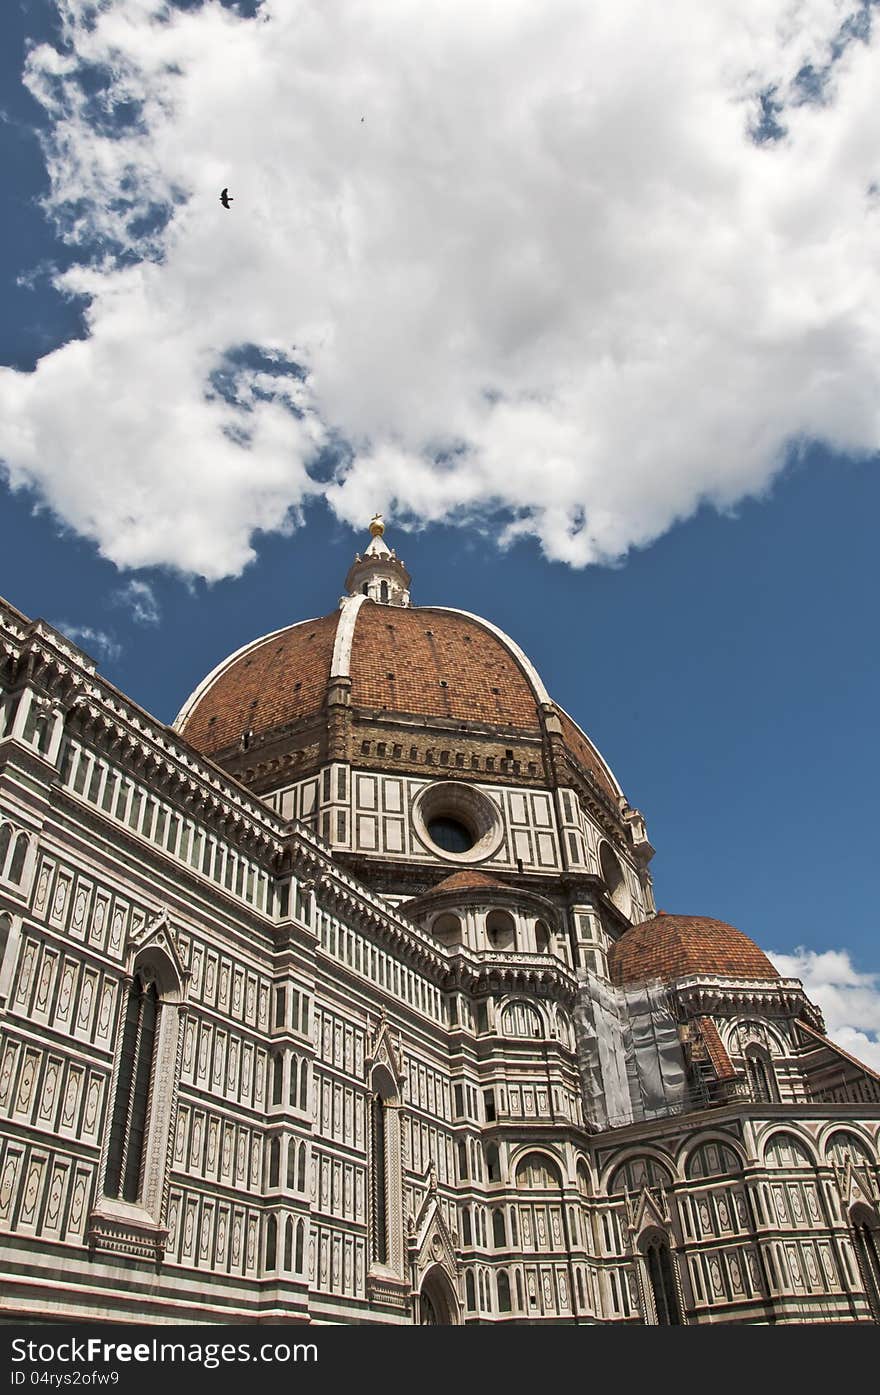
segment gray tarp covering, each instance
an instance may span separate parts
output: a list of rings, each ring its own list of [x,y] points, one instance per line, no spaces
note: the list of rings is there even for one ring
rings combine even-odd
[[[624,1124],[679,1112],[686,1106],[687,1084],[677,1025],[664,986],[655,984],[619,990],[589,972],[579,976],[581,987],[574,1015],[579,1063],[588,1120],[601,1128],[618,1127]]]

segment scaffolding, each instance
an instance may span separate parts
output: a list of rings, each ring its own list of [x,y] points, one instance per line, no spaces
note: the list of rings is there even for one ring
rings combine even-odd
[[[695,1106],[678,1023],[667,991],[660,982],[618,989],[589,971],[580,976],[580,991],[574,1014],[578,1059],[588,1120],[597,1129],[612,1128],[679,1113]]]

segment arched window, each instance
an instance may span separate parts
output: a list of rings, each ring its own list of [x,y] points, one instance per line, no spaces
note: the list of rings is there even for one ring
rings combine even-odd
[[[370,1079],[372,1095],[370,1106],[370,1259],[373,1264],[390,1269],[402,1279],[405,1261],[403,1246],[403,1186],[401,1120],[398,1083],[386,1064],[378,1062],[372,1068]]]
[[[539,953],[551,953],[551,937],[550,932],[545,922],[541,920],[537,920],[534,927],[536,950]]]
[[[160,1010],[159,994],[155,980],[147,969],[135,974],[126,1004],[115,1099],[113,1108],[104,1185],[105,1195],[133,1203],[138,1201],[142,1190],[142,1170],[155,1046]]]
[[[286,1271],[290,1272],[292,1268],[293,1256],[294,1228],[292,1219],[288,1216],[285,1226],[284,1259],[283,1267]]]
[[[3,822],[0,826],[0,876],[4,875],[6,859],[11,840],[13,829],[11,824]]]
[[[786,1133],[776,1133],[767,1144],[764,1155],[766,1164],[777,1169],[812,1169],[814,1164],[805,1146],[796,1136]]]
[[[276,1266],[277,1240],[277,1223],[274,1216],[269,1216],[266,1227],[265,1250],[265,1270],[274,1270]]]
[[[741,1169],[741,1165],[739,1159],[732,1149],[721,1143],[707,1142],[694,1149],[689,1156],[686,1165],[686,1176],[690,1179],[695,1179],[720,1175],[728,1177],[738,1175]]]
[[[843,1168],[848,1161],[857,1167],[863,1167],[866,1163],[873,1165],[870,1148],[864,1140],[846,1131],[840,1130],[833,1133],[827,1141],[825,1148],[826,1157],[832,1162]]]
[[[642,1248],[651,1288],[657,1325],[681,1325],[682,1321],[673,1269],[673,1261],[668,1241],[665,1237],[653,1232]]]
[[[272,1058],[272,1082],[271,1101],[273,1105],[280,1105],[283,1097],[283,1058],[280,1052],[275,1052]]]
[[[486,1146],[485,1155],[487,1179],[490,1182],[501,1181],[501,1171],[499,1150],[497,1144],[490,1143]]]
[[[444,946],[450,947],[462,944],[462,926],[460,918],[451,912],[447,912],[440,915],[432,922],[431,929],[433,936]]]
[[[467,1206],[463,1206],[461,1211],[462,1241],[463,1245],[470,1246],[472,1243],[472,1229],[470,1211]]]
[[[591,1189],[590,1186],[589,1174],[586,1162],[582,1158],[578,1160],[576,1170],[576,1177],[578,1190],[582,1196],[589,1197]]]
[[[269,1149],[268,1180],[268,1186],[271,1188],[279,1186],[280,1170],[280,1141],[278,1137],[274,1137],[270,1140]]]
[[[387,602],[389,597],[389,592],[388,583],[385,579],[380,582],[380,602]]]
[[[499,951],[516,949],[516,931],[514,919],[508,912],[501,910],[494,910],[489,912],[486,921],[486,930],[491,947]]]
[[[530,1153],[520,1160],[517,1166],[515,1179],[517,1187],[532,1189],[548,1189],[561,1187],[561,1175],[555,1163],[541,1153]]]
[[[295,1261],[295,1270],[299,1273],[303,1272],[304,1254],[304,1235],[305,1231],[304,1222],[301,1218],[297,1223],[296,1234]]]
[[[457,1147],[458,1181],[463,1181],[467,1180],[469,1176],[466,1144],[463,1140],[458,1142]]]
[[[632,1158],[620,1166],[613,1174],[608,1189],[611,1195],[626,1191],[639,1192],[646,1187],[653,1188],[670,1186],[671,1173],[650,1156]]]
[[[299,1149],[299,1153],[297,1175],[297,1190],[304,1193],[306,1186],[306,1164],[307,1160],[306,1147],[306,1143],[301,1143]]]
[[[372,1169],[371,1169],[373,1222],[372,1229],[372,1258],[384,1265],[388,1260],[386,1175],[387,1167],[385,1115],[385,1105],[381,1095],[377,1093],[372,1097],[371,1112]]]
[[[498,1271],[497,1280],[498,1312],[511,1312],[511,1298],[509,1278],[505,1270]]]
[[[556,1013],[557,1035],[559,1040],[564,1047],[569,1050],[573,1050],[573,1032],[571,1020],[568,1015],[562,1008],[558,1008]]]
[[[538,1010],[530,1004],[520,999],[506,1004],[501,1015],[501,1029],[504,1036],[519,1037],[542,1038],[544,1034],[541,1016]]]
[[[625,877],[620,861],[607,842],[602,841],[599,850],[600,874],[606,886],[608,894],[613,904],[625,914],[629,913],[630,905],[630,898],[627,890]]]
[[[745,1053],[744,1061],[747,1078],[752,1098],[757,1102],[779,1102],[779,1093],[774,1070],[768,1054],[758,1047],[750,1046]]]
[[[9,879],[17,884],[21,882],[24,872],[25,862],[29,848],[29,839],[27,834],[22,832],[18,835],[10,864]]]
[[[522,1279],[520,1271],[517,1268],[515,1276],[517,1303],[517,1310],[522,1311],[524,1307],[524,1301]]]
[[[0,916],[0,973],[2,971],[6,950],[12,927],[12,920],[10,915],[3,912]]]
[[[472,1270],[468,1270],[466,1274],[466,1305],[469,1311],[474,1311],[476,1308],[476,1303],[474,1275]]]
[[[286,1174],[286,1185],[288,1190],[296,1190],[296,1173],[297,1145],[294,1139],[290,1138],[287,1143]]]
[[[506,1232],[504,1212],[501,1208],[496,1208],[492,1213],[492,1221],[493,1245],[497,1248],[506,1248]]]
[[[512,1207],[510,1213],[510,1224],[511,1246],[516,1248],[519,1244],[517,1216],[516,1209]]]
[[[301,1064],[300,1075],[300,1094],[299,1107],[301,1111],[305,1112],[308,1108],[308,1062],[304,1060]]]
[[[288,1094],[289,1105],[294,1108],[297,1106],[298,1090],[299,1080],[298,1082],[299,1064],[298,1058],[294,1052],[289,1052],[290,1066],[290,1070]]]

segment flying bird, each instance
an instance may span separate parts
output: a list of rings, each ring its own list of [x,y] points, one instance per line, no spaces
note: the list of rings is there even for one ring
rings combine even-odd
[[[233,199],[228,193],[228,189],[224,188],[220,196],[220,200],[226,210],[229,208]]]

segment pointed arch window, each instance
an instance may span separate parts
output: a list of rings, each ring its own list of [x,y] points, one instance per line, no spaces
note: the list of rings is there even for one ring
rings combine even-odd
[[[274,1270],[276,1266],[277,1244],[277,1222],[274,1216],[270,1216],[267,1222],[265,1244],[265,1267],[267,1271]]]
[[[146,969],[135,973],[127,999],[105,1174],[104,1191],[108,1197],[134,1203],[140,1199],[142,1189],[144,1152],[147,1129],[157,1032],[160,1014],[160,1001],[156,982]]]
[[[269,1188],[274,1188],[279,1185],[280,1173],[280,1151],[281,1145],[278,1137],[273,1137],[270,1142],[269,1149],[268,1183]]]
[[[389,1271],[398,1279],[403,1279],[406,1260],[404,1249],[403,1208],[402,1128],[398,1081],[385,1064],[378,1062],[371,1068],[370,1085],[369,1141],[370,1145],[369,1195],[370,1230],[369,1251],[371,1269],[382,1271],[381,1283],[386,1283]]]
[[[161,918],[143,934],[150,939],[140,950],[132,949],[116,1029],[116,1061],[112,1099],[108,1109],[99,1195],[92,1206],[88,1223],[90,1244],[94,1250],[131,1254],[131,1238],[124,1223],[135,1220],[131,1208],[137,1208],[138,1245],[154,1246],[157,1259],[163,1254],[166,1232],[163,1224],[169,1154],[168,1141],[175,1109],[178,1081],[175,1067],[181,1007],[186,997],[186,980],[167,920]]]
[[[272,1058],[272,1076],[271,1101],[273,1105],[280,1105],[283,1097],[283,1055],[279,1052],[275,1052]]]
[[[303,1272],[304,1260],[304,1245],[305,1227],[304,1222],[301,1218],[297,1224],[295,1254],[295,1271],[299,1273]]]
[[[388,1260],[387,1161],[385,1103],[380,1093],[375,1093],[371,1103],[372,1193],[373,1223],[372,1228],[372,1257],[377,1263],[386,1264]]]
[[[665,1236],[653,1234],[644,1246],[643,1251],[650,1284],[657,1325],[682,1325],[682,1320],[673,1265],[673,1260],[668,1241]]]
[[[756,1102],[767,1103],[779,1102],[779,1092],[774,1069],[768,1055],[758,1048],[750,1047],[745,1054],[745,1067],[751,1095]]]
[[[288,1217],[285,1226],[284,1259],[283,1266],[286,1272],[291,1272],[293,1257],[294,1229],[292,1218]]]

